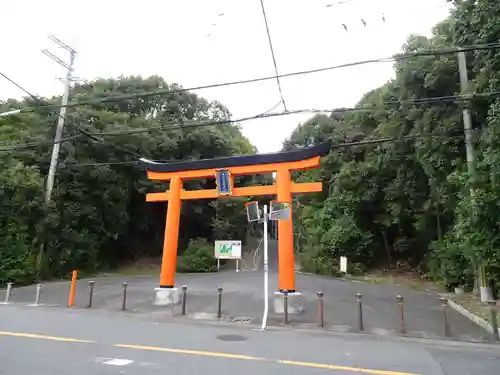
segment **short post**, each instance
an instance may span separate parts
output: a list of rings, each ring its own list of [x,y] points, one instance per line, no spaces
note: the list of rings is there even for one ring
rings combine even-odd
[[[86,307],[90,308],[92,305],[93,296],[94,284],[95,284],[94,281],[89,281],[88,283],[89,297],[88,302],[88,306]]]
[[[41,284],[37,284],[36,290],[35,305],[39,305],[40,304],[41,294],[41,290],[43,285]]]
[[[182,308],[181,313],[182,315],[186,315],[186,309],[187,291],[187,285],[184,285],[181,287],[182,291]]]
[[[317,292],[318,302],[318,310],[319,326],[323,328],[324,326],[324,302],[323,298],[324,296],[323,292]]]
[[[493,337],[495,341],[499,341],[500,340],[499,336],[498,327],[497,315],[496,310],[496,302],[494,301],[488,301],[488,303],[490,310],[490,317],[491,323],[493,330]]]
[[[284,304],[284,320],[285,324],[288,324],[288,290],[284,290],[283,292]]]
[[[401,334],[405,333],[404,311],[404,298],[400,295],[399,294],[396,298],[397,300],[399,311],[399,323],[400,323],[399,327],[399,331]]]
[[[443,317],[444,329],[444,333],[445,337],[450,337],[451,335],[449,323],[448,318],[448,311],[447,313],[448,307],[448,300],[443,297],[440,298],[440,299],[443,310]]]
[[[222,315],[222,293],[223,289],[222,287],[218,287],[217,292],[218,300],[217,317],[219,319],[221,319]]]
[[[361,332],[364,330],[363,314],[362,305],[362,294],[358,292],[356,295],[357,312],[358,322],[358,331]]]
[[[123,285],[123,290],[122,307],[122,311],[125,311],[126,307],[127,289],[127,282],[124,282]]]
[[[10,281],[8,284],[7,282],[7,287],[5,297],[5,304],[8,304],[10,300],[10,296],[12,288],[12,284]]]
[[[69,296],[68,301],[68,307],[72,307],[74,304],[74,300],[76,292],[76,288],[77,278],[78,271],[74,270],[72,273],[72,278],[71,283]]]

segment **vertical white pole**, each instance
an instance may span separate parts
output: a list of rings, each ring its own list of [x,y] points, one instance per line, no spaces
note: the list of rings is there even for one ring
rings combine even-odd
[[[236,272],[239,272],[239,259],[236,259]]]
[[[220,272],[220,260],[221,259],[217,258],[217,271]]]
[[[268,296],[268,222],[267,207],[265,204],[263,208],[264,224],[264,271],[264,311],[261,330],[265,330],[267,325],[268,311],[269,307],[268,302],[269,297]]]

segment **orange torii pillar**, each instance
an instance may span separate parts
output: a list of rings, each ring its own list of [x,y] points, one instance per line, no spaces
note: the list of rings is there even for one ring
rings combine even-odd
[[[175,275],[177,260],[178,238],[180,222],[181,202],[181,198],[182,180],[176,176],[170,180],[169,196],[167,210],[165,232],[160,277],[160,288],[174,288],[175,282]]]
[[[331,145],[329,141],[313,147],[280,153],[229,157],[214,159],[161,163],[144,159],[140,161],[150,180],[169,181],[170,185],[168,192],[147,193],[146,200],[150,202],[168,202],[165,232],[159,288],[155,288],[155,297],[154,304],[159,305],[175,304],[179,302],[179,293],[175,283],[181,204],[182,200],[253,196],[277,196],[278,201],[292,203],[292,194],[322,191],[322,182],[296,183],[292,182],[291,171],[302,170],[320,167],[320,156],[328,155]],[[278,230],[279,292],[276,292],[275,307],[276,312],[283,312],[283,292],[287,291],[289,313],[297,313],[302,311],[302,307],[293,303],[301,293],[296,293],[292,216],[287,220],[279,221]],[[226,193],[222,194],[219,188],[189,191],[183,190],[183,180],[202,179],[214,179],[221,170],[229,172],[231,189]],[[233,187],[233,176],[269,173],[277,172],[275,185],[239,187]]]
[[[295,292],[295,267],[293,241],[293,236],[292,209],[291,205],[292,201],[292,193],[291,189],[292,183],[290,170],[281,169],[276,172],[277,196],[277,201],[282,202],[290,203],[290,216],[288,220],[278,220],[278,257],[279,279],[279,286],[280,292],[287,291],[291,293]]]

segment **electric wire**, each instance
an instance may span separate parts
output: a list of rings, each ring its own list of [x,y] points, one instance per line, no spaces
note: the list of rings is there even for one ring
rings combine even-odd
[[[89,138],[100,142],[104,142],[108,144],[113,148],[132,155],[135,157],[141,157],[141,155],[135,152],[114,144],[107,140],[97,137],[91,133],[84,129],[78,126],[73,124],[64,116],[47,106],[45,106],[47,110],[55,115],[64,119],[68,126],[72,126],[74,128],[83,135],[87,136]],[[34,100],[45,105],[44,101],[30,92],[5,74],[0,71],[0,75],[5,79],[25,93]],[[39,142],[33,145],[49,144],[56,145],[54,144],[65,142],[79,138],[79,136],[72,136],[68,137],[62,138],[60,141],[45,142]],[[31,146],[23,145],[19,147],[25,148],[29,148]],[[0,148],[0,151],[4,151],[4,148]]]
[[[363,105],[355,107],[334,109],[310,109],[290,110],[285,112],[267,113],[235,119],[218,120],[194,121],[180,124],[173,122],[163,125],[115,131],[103,132],[93,132],[92,134],[98,136],[119,136],[170,130],[182,130],[188,128],[192,128],[209,126],[224,125],[243,122],[252,120],[269,118],[281,116],[286,116],[294,114],[319,113],[326,113],[330,114],[337,113],[364,112],[382,111],[389,109],[388,107],[396,105],[413,104],[427,104],[444,103],[456,101],[466,101],[475,98],[487,98],[500,96],[500,91],[493,91],[484,93],[474,93],[423,98],[417,98],[406,100],[402,100],[366,103]],[[15,145],[11,145],[6,148],[0,146],[0,151],[9,151],[17,149]],[[43,142],[30,144],[29,146],[22,144],[18,146],[23,149],[37,146]]]
[[[380,63],[397,62],[419,57],[432,56],[441,56],[453,54],[460,52],[466,52],[500,49],[500,42],[495,43],[470,45],[459,47],[453,47],[440,49],[426,50],[415,52],[397,54],[389,57],[370,59],[331,66],[294,72],[271,76],[248,79],[196,86],[188,88],[168,89],[151,91],[139,93],[115,95],[83,101],[79,101],[68,103],[65,108],[99,104],[116,101],[130,99],[169,95],[192,91],[217,88],[236,85],[247,84],[296,76],[312,74],[333,70],[375,63]],[[50,105],[21,108],[19,113],[26,113],[43,110],[50,108],[61,108],[61,105]]]
[[[267,17],[264,4],[264,0],[260,0],[261,8],[265,24],[270,50],[273,62],[275,74],[276,74],[276,79],[279,92],[281,98],[281,102],[283,103],[284,110],[287,111],[287,107],[284,98],[280,81],[278,68],[272,41]]]

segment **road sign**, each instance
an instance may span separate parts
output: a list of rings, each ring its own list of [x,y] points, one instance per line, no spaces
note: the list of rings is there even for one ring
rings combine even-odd
[[[247,216],[248,222],[260,221],[260,213],[259,206],[257,201],[252,201],[254,202],[249,202],[245,204],[245,207],[247,212]]]
[[[215,241],[215,258],[220,259],[241,259],[242,252],[242,248],[241,241]]]
[[[290,204],[286,202],[271,201],[270,207],[269,220],[288,220],[290,217]]]
[[[230,173],[228,169],[221,169],[216,171],[216,176],[217,194],[220,195],[230,195],[232,194],[231,183],[231,177]]]

